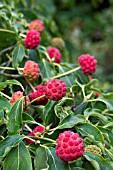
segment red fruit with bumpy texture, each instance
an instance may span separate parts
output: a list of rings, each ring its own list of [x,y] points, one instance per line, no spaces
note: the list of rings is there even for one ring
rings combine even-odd
[[[56,141],[56,153],[59,158],[63,161],[66,162],[75,160],[79,158],[83,155],[84,151],[84,145],[83,140],[84,139],[80,138],[79,134],[75,133],[71,131],[66,131],[64,132],[59,134],[59,136],[57,140]]]
[[[62,81],[63,80],[56,79],[52,80],[49,80],[49,81],[45,83],[45,88],[46,86],[45,91],[46,97],[51,100],[57,101],[62,99],[66,94],[67,89],[66,85],[67,84]]]
[[[40,70],[38,64],[36,62],[29,60],[25,63],[23,73],[23,75],[28,78],[29,81],[33,81],[37,79],[39,76]]]
[[[44,23],[42,21],[38,20],[34,20],[30,23],[29,28],[29,30],[35,30],[41,33],[44,31]]]
[[[22,98],[24,95],[23,95],[23,92],[20,91],[15,92],[12,96],[10,100],[11,105],[14,105],[15,102]],[[23,108],[24,108],[24,111],[29,110],[30,107],[29,106],[27,106],[30,103],[30,100],[28,96],[25,96],[25,98],[24,97]],[[26,107],[27,106],[27,107]]]
[[[43,133],[45,129],[46,128],[42,126],[38,126],[27,136],[31,136],[32,138],[32,136],[43,135]],[[29,139],[26,139],[26,144],[28,145],[32,143],[33,143],[33,141]]]
[[[58,51],[58,49],[54,47],[51,47],[47,49],[47,52],[50,58],[50,59],[54,59],[55,64],[56,63],[60,63],[61,61],[61,57],[62,59],[61,54],[59,49]]]
[[[36,91],[30,93],[30,97],[29,95],[31,101],[41,96],[45,95],[45,86],[39,85],[40,86],[36,86],[35,89]],[[36,104],[39,105],[46,105],[48,101],[48,98],[47,100],[46,96],[43,97],[35,101]]]
[[[94,73],[96,69],[97,65],[97,60],[94,58],[95,57],[88,54],[84,54],[82,55],[78,58],[78,61],[84,74],[86,75],[90,75]]]
[[[40,33],[35,30],[29,30],[26,35],[26,37],[24,41],[24,44],[26,48],[31,49],[35,49],[39,44],[41,40]]]

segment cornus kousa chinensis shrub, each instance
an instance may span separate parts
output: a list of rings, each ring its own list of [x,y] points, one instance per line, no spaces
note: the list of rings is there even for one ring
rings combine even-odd
[[[35,90],[33,92],[30,93],[30,96],[29,95],[31,101],[32,101],[37,98],[37,100],[35,100],[35,102],[37,105],[46,105],[48,101],[48,98],[46,97],[46,95],[45,95],[45,86],[41,85],[35,87]],[[43,97],[41,97],[42,95]],[[40,97],[41,97],[41,98]]]
[[[29,30],[35,30],[41,33],[44,32],[44,23],[42,21],[38,20],[33,20],[29,25]]]
[[[77,159],[83,155],[84,151],[84,144],[82,138],[80,138],[79,134],[69,131],[66,131],[60,134],[59,135],[59,136],[56,142],[57,142],[56,151],[56,153],[61,160],[64,161],[72,161]]]
[[[33,81],[37,79],[38,77],[39,79],[40,70],[38,64],[36,62],[29,60],[25,63],[24,67],[23,74],[26,78],[28,78],[29,81]]]
[[[62,56],[61,55],[60,50],[54,47],[49,47],[47,50],[47,52],[51,60],[52,60],[56,63],[60,63],[61,61]]]
[[[41,40],[40,33],[38,31],[34,30],[29,30],[26,35],[26,37],[24,41],[24,44],[26,48],[31,49],[36,49],[34,48],[38,47],[39,44]]]
[[[67,63],[65,60],[69,49],[63,48],[65,44],[55,35],[61,35],[61,33],[55,32],[54,25],[56,25],[49,14],[49,21],[46,15],[46,9],[44,15],[40,12],[44,10],[44,4],[42,0],[38,5],[39,12],[37,14],[37,5],[34,5],[35,1],[32,1],[31,9],[27,10],[27,6],[25,6],[24,15],[17,11],[23,11],[23,6],[27,3],[22,3],[21,8],[18,2],[13,3],[13,8],[11,1],[8,1],[6,5],[5,1],[0,4],[0,12],[2,13],[0,35],[1,40],[0,47],[0,170],[15,170],[19,169],[24,170],[43,170],[41,169],[51,170],[113,170],[113,115],[113,94],[112,89],[108,92],[99,86],[99,79],[97,82],[96,75],[98,74],[97,63],[98,56],[92,56],[92,54],[84,54],[78,57],[78,64],[76,61]],[[39,18],[39,17],[43,19],[44,23],[38,22],[31,19],[35,18]],[[61,53],[57,48],[62,49],[62,63],[61,60]],[[91,78],[90,74],[94,74],[95,79]],[[18,6],[18,10],[16,10],[16,3]],[[43,32],[44,28],[43,25],[45,25],[45,32]],[[27,31],[26,38],[24,34]],[[48,48],[51,45],[55,47]],[[23,45],[23,37],[25,38]],[[40,10],[40,3],[42,4]],[[29,2],[30,7],[31,2]]]

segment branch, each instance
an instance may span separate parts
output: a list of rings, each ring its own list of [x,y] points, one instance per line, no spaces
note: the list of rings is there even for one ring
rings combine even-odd
[[[17,44],[10,47],[6,48],[0,52],[0,56],[7,51],[9,51],[13,49],[17,46],[17,45]]]
[[[23,75],[15,74],[9,74],[2,72],[0,72],[0,75],[3,75],[8,77],[17,78],[23,77]]]

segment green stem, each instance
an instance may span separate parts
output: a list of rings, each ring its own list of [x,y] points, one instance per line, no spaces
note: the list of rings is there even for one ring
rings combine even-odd
[[[27,106],[31,105],[31,104],[37,100],[39,100],[41,98],[45,97],[45,95],[43,95],[41,96],[37,98],[36,98],[30,102]]]
[[[49,138],[42,137],[38,137],[36,136],[37,139],[41,140],[45,140],[50,142],[56,144],[56,141]]]
[[[11,98],[7,95],[1,92],[0,93],[0,94],[10,100]]]
[[[17,70],[15,68],[9,67],[4,67],[0,66],[0,69],[9,70]],[[19,70],[23,70],[23,68],[18,68]]]
[[[82,67],[77,67],[73,69],[66,72],[53,77],[51,78],[54,79],[59,78],[67,75],[71,73],[75,72],[81,68]]]

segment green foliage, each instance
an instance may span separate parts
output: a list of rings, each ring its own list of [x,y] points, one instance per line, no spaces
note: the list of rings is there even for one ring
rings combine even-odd
[[[90,1],[81,11],[80,3],[84,3],[83,1],[77,2],[67,0],[57,1],[49,0],[31,1],[17,0],[13,1],[8,0],[0,2],[0,35],[1,39],[0,46],[0,123],[0,169],[9,170],[7,169],[16,170],[18,169],[23,170],[43,170],[86,170],[113,170],[113,92],[107,92],[97,85],[100,81],[84,75],[77,63],[77,58],[81,53],[96,50],[97,57],[99,56],[98,49],[99,42],[90,41],[92,30],[95,30],[95,26],[99,22],[104,31],[102,33],[105,37],[105,32],[107,28],[105,19],[103,20],[100,13],[93,15],[94,20],[89,24],[91,18],[87,16],[91,10],[88,5],[90,5],[94,8],[105,1]],[[55,151],[57,135],[67,130],[69,130],[79,134],[84,142],[84,147],[91,145],[96,145],[101,151],[102,155],[90,152],[84,152],[84,155],[78,159],[72,162],[62,162],[57,156]],[[66,96],[58,101],[49,100],[46,105],[38,105],[31,101],[27,103],[26,95],[28,97],[35,86],[42,85],[49,80],[55,78],[63,80],[66,84],[67,88]],[[23,42],[30,22],[35,19],[43,20],[45,27],[45,31],[41,35],[41,44],[35,49],[26,49]],[[49,57],[46,51],[47,47],[52,46],[52,39],[56,37],[64,38],[65,46],[58,46],[62,55],[62,62],[58,64],[52,61],[48,62]],[[25,62],[29,60],[35,61],[39,65],[40,71],[40,77],[36,80],[30,83],[22,74]],[[24,96],[20,100],[20,98],[12,105],[10,104],[11,96],[15,91],[22,91]],[[42,134],[37,133],[31,137],[29,134],[38,125],[43,126],[45,129]],[[70,24],[74,19],[75,13],[78,20],[80,13],[81,19],[73,28],[69,33],[67,30],[72,25]],[[79,25],[80,35],[74,36]],[[105,49],[105,54],[109,51],[110,47],[109,44]],[[33,143],[27,146],[27,140],[29,140],[31,139]],[[83,46],[78,46],[86,38]],[[109,9],[106,17],[111,16]],[[102,39],[101,43],[104,47],[104,40]],[[95,76],[99,73],[98,67]],[[84,11],[87,11],[86,15],[84,17]],[[86,32],[85,30],[86,24],[88,27]],[[72,6],[77,5],[75,10]],[[107,38],[111,40],[111,35]],[[98,65],[100,65],[100,60],[99,58]],[[99,97],[96,92],[99,92]],[[105,17],[104,13],[101,14]],[[59,8],[59,14],[57,11]]]

